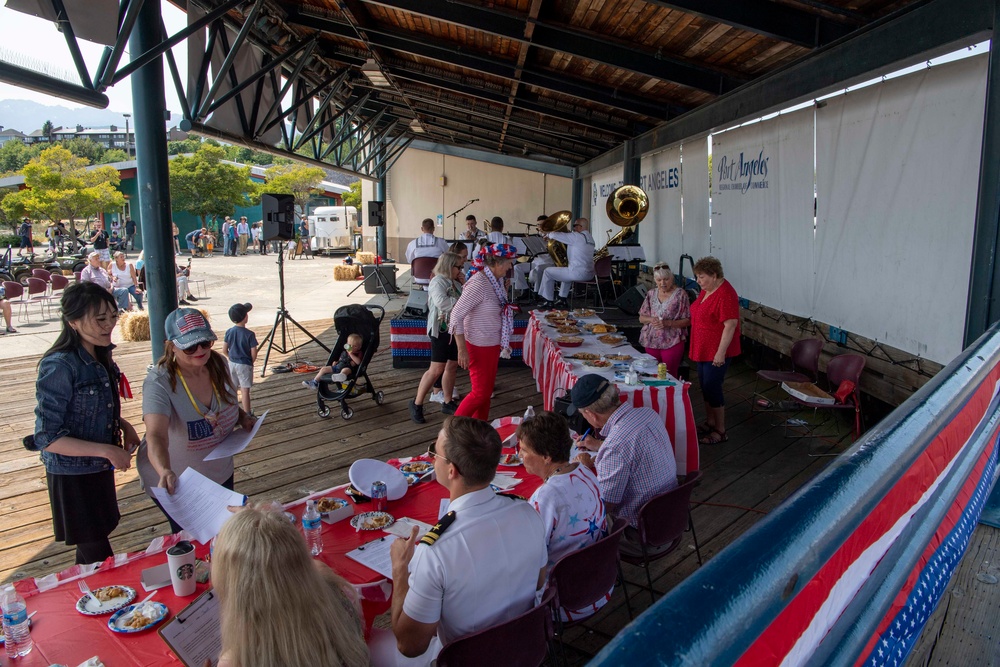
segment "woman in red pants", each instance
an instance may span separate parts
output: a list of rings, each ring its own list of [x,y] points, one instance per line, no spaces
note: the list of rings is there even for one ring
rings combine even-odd
[[[450,331],[454,336],[458,349],[458,365],[470,373],[471,389],[454,414],[487,420],[500,357],[511,358],[510,340],[513,329],[513,307],[507,300],[504,280],[517,255],[516,247],[506,244],[486,245],[477,255],[469,278],[451,314]]]

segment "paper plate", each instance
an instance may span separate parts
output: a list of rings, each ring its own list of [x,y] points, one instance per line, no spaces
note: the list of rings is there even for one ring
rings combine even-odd
[[[392,525],[395,521],[394,517],[386,512],[366,512],[354,516],[350,522],[351,526],[359,530],[371,531],[376,530],[382,530]],[[367,525],[373,521],[378,521],[377,525]]]
[[[108,614],[114,612],[131,603],[136,598],[136,593],[134,589],[128,586],[117,586],[125,591],[125,595],[110,600],[102,603],[95,597],[96,593],[102,589],[94,589],[91,594],[82,596],[76,603],[76,609],[79,613],[90,616],[94,616]]]
[[[150,623],[140,628],[131,628],[126,625],[139,605],[130,605],[117,611],[109,618],[108,625],[109,629],[117,633],[128,634],[144,632],[154,628],[161,623],[167,618],[169,611],[166,605],[160,602],[146,602],[145,605],[152,605],[158,613],[157,618]]]
[[[349,470],[349,478],[354,487],[366,495],[371,493],[372,483],[378,481],[385,482],[387,489],[387,500],[393,501],[403,497],[406,493],[408,487],[405,477],[399,469],[384,462],[372,459],[360,459],[352,464]]]

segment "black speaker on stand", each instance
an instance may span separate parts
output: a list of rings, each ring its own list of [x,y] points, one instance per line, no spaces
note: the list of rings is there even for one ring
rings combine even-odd
[[[329,353],[330,349],[308,331],[291,316],[285,307],[284,282],[284,247],[278,253],[279,293],[279,305],[274,324],[271,330],[259,345],[268,344],[260,377],[265,375],[270,354],[276,346],[281,353],[286,353],[308,344],[311,341],[318,344]],[[264,194],[261,199],[263,218],[263,237],[265,241],[277,240],[286,241],[295,239],[294,206],[294,199],[291,195],[271,194]],[[288,348],[288,326],[289,322],[307,336],[309,340]],[[281,342],[276,344],[276,336],[280,326]]]
[[[647,291],[646,287],[642,284],[638,284],[624,292],[613,304],[618,307],[625,313],[631,315],[637,315],[644,301]]]
[[[381,227],[385,225],[385,202],[381,201],[368,201],[368,213],[369,217],[368,224],[373,227]]]

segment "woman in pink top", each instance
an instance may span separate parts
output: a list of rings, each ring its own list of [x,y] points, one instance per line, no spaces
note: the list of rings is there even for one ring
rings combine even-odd
[[[515,246],[504,244],[487,245],[477,254],[472,273],[451,313],[450,328],[458,347],[458,365],[470,373],[471,389],[454,414],[487,420],[500,357],[511,358],[510,340],[513,329],[513,306],[507,302],[504,279],[517,255]]]

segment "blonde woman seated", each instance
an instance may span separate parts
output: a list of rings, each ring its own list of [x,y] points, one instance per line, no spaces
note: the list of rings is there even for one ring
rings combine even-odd
[[[261,505],[237,511],[225,524],[216,539],[212,561],[212,581],[220,602],[222,652],[217,667],[262,667],[302,665],[353,667],[370,665],[369,652],[364,640],[360,613],[353,587],[322,563],[312,558],[301,534],[276,508]]]

